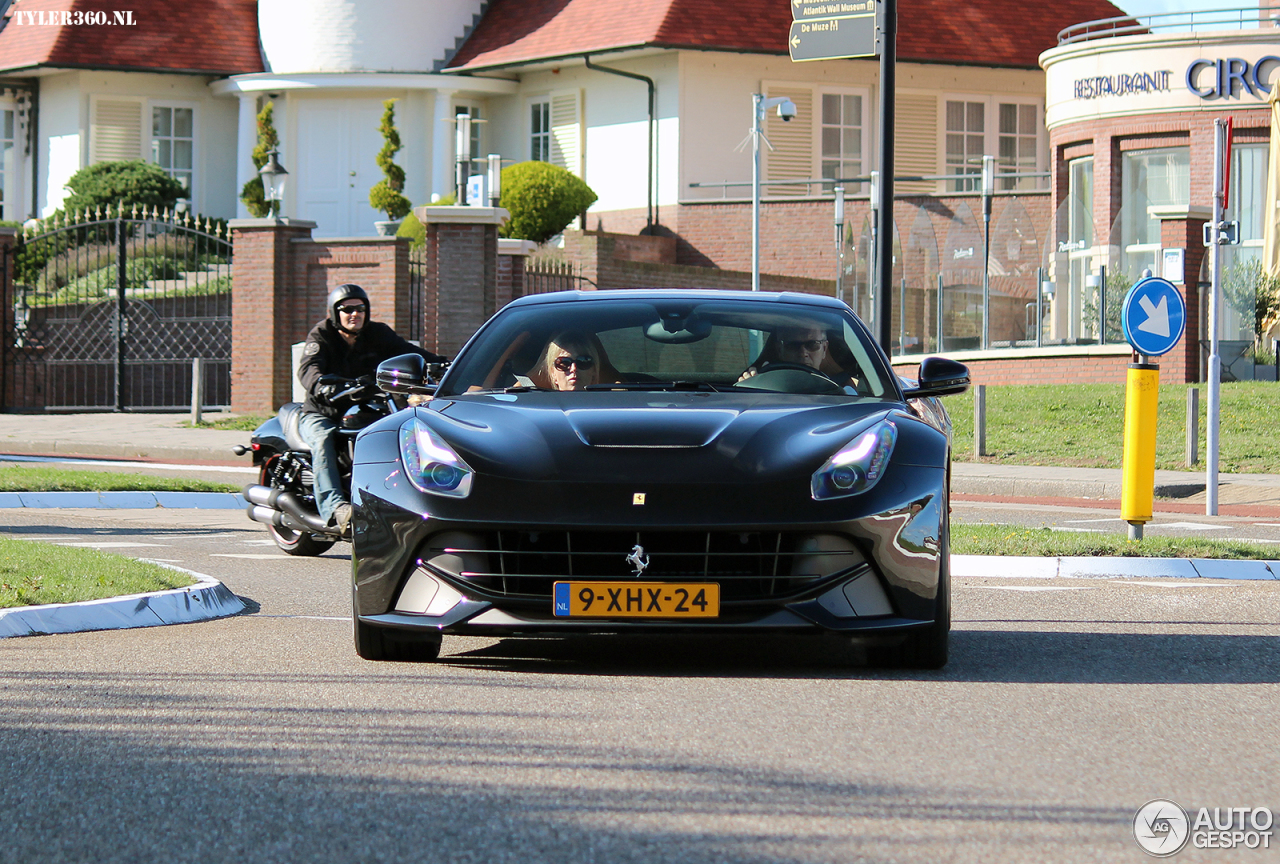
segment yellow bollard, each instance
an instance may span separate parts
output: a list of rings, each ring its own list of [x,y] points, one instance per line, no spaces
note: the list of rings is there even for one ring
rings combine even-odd
[[[1152,363],[1133,363],[1128,366],[1127,379],[1122,478],[1122,495],[1121,508],[1122,518],[1130,524],[1130,539],[1141,539],[1143,524],[1152,520],[1156,443],[1159,375],[1159,365]]]

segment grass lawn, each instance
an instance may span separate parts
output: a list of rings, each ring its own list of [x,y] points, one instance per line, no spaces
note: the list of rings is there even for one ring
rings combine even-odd
[[[1125,390],[1122,384],[1086,384],[1076,385],[987,386],[987,455],[980,461],[1011,464],[1121,468]],[[1280,426],[1280,386],[1273,382],[1234,382],[1221,385],[1220,470],[1230,473],[1280,473],[1280,437],[1274,433]],[[1157,431],[1157,469],[1189,470],[1184,465],[1186,392],[1192,386],[1200,388],[1199,461],[1193,470],[1203,470],[1206,432],[1207,385],[1181,385],[1161,384]],[[954,422],[954,454],[957,461],[973,461],[973,391],[943,400]]]
[[[82,470],[71,470],[55,467],[19,465],[0,469],[0,492],[35,491],[169,491],[204,492],[239,492],[241,487],[230,483],[187,478]]]
[[[1129,541],[1126,534],[1061,532],[1046,528],[1029,528],[1020,526],[964,524],[953,522],[951,528],[951,551],[956,554],[1062,557],[1091,557],[1096,556],[1280,560],[1280,545],[1206,539],[1198,537],[1147,537],[1140,541]]]
[[[134,559],[91,549],[58,546],[46,543],[0,537],[0,608],[74,602],[184,587],[195,583],[188,575]]]
[[[204,419],[198,424],[192,424],[190,420],[185,421],[182,425],[187,428],[193,428],[227,430],[252,431],[256,429],[274,415],[256,414],[247,414],[227,417],[216,417],[210,420]]]

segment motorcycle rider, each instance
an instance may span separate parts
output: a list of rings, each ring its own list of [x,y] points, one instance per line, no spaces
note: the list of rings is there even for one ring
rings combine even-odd
[[[370,320],[369,296],[361,286],[348,282],[332,290],[327,297],[327,317],[315,325],[308,334],[297,375],[307,393],[299,423],[299,433],[311,448],[314,496],[320,517],[346,537],[351,516],[351,506],[342,484],[337,447],[339,425],[344,412],[362,399],[374,387],[373,376],[379,363],[392,357],[408,353],[417,353],[431,363],[443,362],[445,358],[424,350],[401,338],[386,324]],[[352,379],[366,379],[363,393]]]

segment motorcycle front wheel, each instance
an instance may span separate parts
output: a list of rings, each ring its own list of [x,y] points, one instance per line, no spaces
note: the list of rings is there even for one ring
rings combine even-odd
[[[277,546],[287,554],[305,557],[318,556],[327,551],[335,544],[336,540],[323,536],[272,525],[266,525],[268,532]],[[273,465],[278,456],[272,456],[264,462],[260,474],[260,485],[273,486]]]

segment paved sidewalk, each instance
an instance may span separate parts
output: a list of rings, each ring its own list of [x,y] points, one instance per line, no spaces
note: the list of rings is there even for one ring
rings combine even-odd
[[[237,457],[230,451],[234,444],[248,444],[250,432],[188,428],[188,414],[93,413],[83,414],[0,415],[0,453],[92,456],[159,461],[248,466],[248,457]],[[962,463],[953,465],[952,489],[957,493],[1025,498],[1078,498],[1113,500],[1120,499],[1121,470]],[[1280,506],[1280,475],[1221,474],[1218,502],[1229,505],[1246,504]],[[1205,474],[1200,472],[1156,471],[1156,495],[1196,503],[1204,502]]]
[[[229,431],[188,427],[189,413],[144,414],[103,412],[75,414],[0,414],[0,453],[21,454],[95,456],[154,461],[249,465],[248,457],[237,457],[230,448],[236,444],[247,444],[251,434],[246,431]]]

